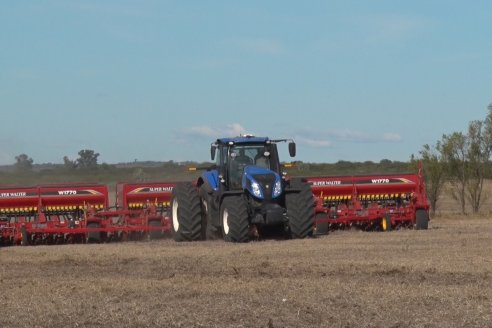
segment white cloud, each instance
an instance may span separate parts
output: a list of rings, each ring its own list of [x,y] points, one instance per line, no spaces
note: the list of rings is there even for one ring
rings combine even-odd
[[[348,129],[331,129],[333,130],[328,130],[326,133],[327,136],[332,137],[340,141],[348,141],[365,142],[369,142],[372,138],[368,135],[362,132]]]
[[[397,133],[391,132],[387,132],[382,135],[371,135],[360,131],[356,131],[348,129],[339,130],[338,129],[334,130],[328,130],[325,135],[334,139],[338,141],[347,142],[369,143],[390,142],[397,142],[402,140],[402,136]]]
[[[398,142],[402,140],[402,137],[398,133],[388,132],[381,135],[371,135],[364,132],[348,129],[327,129],[323,131],[313,128],[306,128],[296,132],[296,139],[301,143],[314,147],[333,147],[337,142],[352,143],[369,143],[392,142]]]
[[[335,129],[325,128],[321,130],[319,128],[307,127],[308,128],[300,129],[295,133],[299,136],[296,138],[304,138],[314,140],[319,140],[328,139],[338,141],[368,142],[374,139],[366,133],[349,129]]]
[[[383,135],[383,140],[386,141],[397,142],[402,140],[402,136],[397,133],[389,132]]]
[[[309,146],[315,148],[321,148],[332,147],[333,145],[333,143],[332,142],[328,140],[312,139],[304,137],[297,137],[296,140],[299,144],[301,144]]]

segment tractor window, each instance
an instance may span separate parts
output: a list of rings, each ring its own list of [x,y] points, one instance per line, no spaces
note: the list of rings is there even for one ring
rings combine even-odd
[[[232,160],[239,164],[249,165],[253,164],[253,158],[250,150],[244,147],[239,147],[234,149],[231,153],[231,160]]]
[[[258,148],[257,153],[254,158],[255,164],[256,165],[260,167],[270,169],[270,152],[269,152],[265,149],[259,149]]]
[[[223,152],[223,148],[216,148],[215,159],[217,168],[218,166],[219,168],[222,164]]]
[[[239,164],[246,165],[255,165],[269,169],[270,169],[270,154],[269,147],[262,144],[263,145],[243,145],[237,146],[231,149],[231,160],[232,160]]]

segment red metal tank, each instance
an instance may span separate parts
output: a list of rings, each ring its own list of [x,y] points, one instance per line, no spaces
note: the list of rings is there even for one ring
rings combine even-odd
[[[147,183],[119,183],[117,186],[117,206],[124,209],[136,209],[148,207],[148,204],[152,204],[158,207],[169,207],[171,198],[172,189],[175,187],[176,183],[166,182],[151,182]]]
[[[75,185],[47,185],[39,187],[39,192],[40,204],[44,210],[71,210],[75,207],[80,208],[85,208],[86,206],[100,210],[108,208],[108,189],[106,185],[92,184],[79,184]]]

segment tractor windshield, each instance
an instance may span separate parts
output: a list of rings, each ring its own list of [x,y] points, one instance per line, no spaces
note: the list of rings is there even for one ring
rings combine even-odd
[[[265,145],[251,145],[237,145],[232,148],[230,154],[231,161],[235,161],[236,163],[248,165],[255,165],[270,169],[270,153]]]
[[[261,144],[237,144],[230,148],[229,156],[230,160],[230,178],[231,186],[238,188],[241,186],[242,174],[246,165],[254,165],[269,169],[275,169],[271,167],[271,153],[269,145]]]

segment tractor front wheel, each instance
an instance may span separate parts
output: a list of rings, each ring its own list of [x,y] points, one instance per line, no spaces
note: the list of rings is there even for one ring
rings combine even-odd
[[[225,241],[234,242],[249,242],[249,221],[246,204],[241,196],[228,196],[223,201],[220,212],[220,219],[221,217],[223,235]]]
[[[172,220],[172,226],[173,236],[175,241],[194,241],[199,240],[203,237],[201,233],[202,219],[200,199],[196,187],[191,183],[180,183],[173,189],[171,202],[172,206],[171,212]]]
[[[309,183],[302,182],[295,186],[300,188],[300,192],[294,192],[286,194],[286,205],[289,221],[289,226],[292,239],[293,238],[304,238],[311,234],[312,234],[314,225],[314,214],[315,216],[314,206],[315,202]]]

